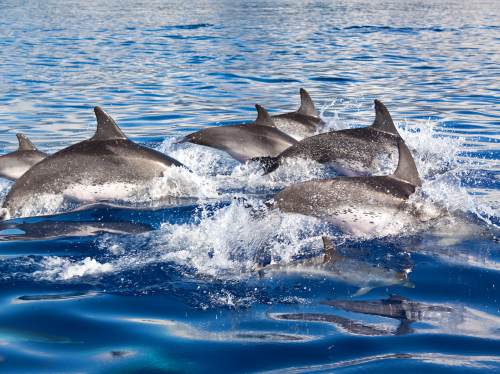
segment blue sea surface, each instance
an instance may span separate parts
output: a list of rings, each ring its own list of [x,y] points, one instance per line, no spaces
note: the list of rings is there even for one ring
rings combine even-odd
[[[129,204],[137,209],[88,209],[75,212],[55,197],[25,208],[28,217],[0,222],[0,372],[7,373],[276,373],[425,372],[483,373],[500,372],[500,47],[500,8],[497,1],[325,0],[310,1],[124,0],[5,0],[0,2],[0,155],[18,149],[16,133],[25,134],[41,151],[51,153],[93,136],[96,124],[93,106],[105,109],[130,139],[180,160],[192,172],[172,170],[138,190]],[[409,229],[389,237],[355,238],[315,218],[264,210],[262,202],[283,188],[297,182],[338,176],[329,168],[309,161],[293,162],[264,177],[257,163],[240,164],[223,151],[192,144],[173,144],[188,133],[209,127],[252,122],[256,117],[255,103],[263,106],[273,115],[298,110],[301,86],[308,91],[329,130],[368,126],[375,118],[373,99],[383,101],[414,156],[424,186],[416,194],[449,210],[451,217],[466,217],[422,230]],[[330,274],[259,269],[260,265],[286,264],[323,253],[322,236],[328,236],[344,256],[342,271]],[[397,274],[406,274],[415,288],[396,285]],[[4,198],[14,182],[0,179],[0,198]]]

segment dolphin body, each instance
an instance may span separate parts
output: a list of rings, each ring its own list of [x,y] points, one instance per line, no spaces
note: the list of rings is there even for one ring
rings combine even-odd
[[[280,130],[288,134],[297,139],[302,139],[313,135],[324,126],[324,123],[320,117],[309,94],[305,89],[301,88],[300,90],[301,102],[301,106],[297,111],[289,113],[273,116],[271,117],[276,127]]]
[[[161,176],[166,169],[172,166],[183,166],[180,162],[152,149],[138,145],[127,138],[118,127],[112,118],[101,108],[94,107],[97,120],[97,129],[95,135],[89,139],[70,146],[59,151],[36,164],[25,173],[15,182],[5,199],[2,206],[3,219],[8,219],[13,215],[19,215],[23,206],[42,195],[58,195],[62,194],[64,198],[75,201],[90,203],[101,200],[114,199],[120,199],[130,194],[138,186],[156,177]]]
[[[18,223],[14,221],[6,222],[0,222],[0,241],[8,240],[15,241],[49,240],[50,239],[68,237],[85,237],[102,235],[106,233],[118,235],[144,233],[155,229],[148,224],[137,222],[133,222],[110,217],[102,220],[86,221],[67,221],[43,220],[35,222],[26,222]]]
[[[409,200],[410,195],[414,193],[416,187],[422,186],[413,158],[404,141],[399,141],[399,164],[394,174],[386,176],[335,178],[302,182],[287,187],[276,194],[270,202],[270,209],[278,208],[281,212],[294,213],[317,217],[330,223],[345,232],[355,236],[383,236],[397,234],[405,228],[412,228],[431,219],[436,218],[444,214],[440,208],[433,204],[424,202],[411,204]]]
[[[297,142],[296,140],[278,129],[265,109],[261,105],[256,105],[258,116],[256,120],[252,123],[214,127],[207,128],[190,134],[175,144],[188,142],[218,149],[227,152],[230,156],[243,163],[252,158],[262,157],[271,155],[275,156]]]
[[[49,156],[49,155],[40,151],[32,144],[30,140],[21,134],[16,134],[19,142],[19,146],[17,150],[13,152],[0,156],[0,177],[15,181],[21,177],[26,171],[39,162]]]
[[[277,169],[285,160],[296,158],[307,159],[328,165],[341,174],[348,176],[372,175],[379,170],[382,162],[397,151],[398,143],[402,139],[395,126],[388,110],[380,101],[374,100],[376,117],[372,125],[368,127],[342,130],[325,133],[309,137],[293,145],[276,156],[263,157],[258,160],[267,174]]]
[[[263,267],[260,271],[277,271],[289,273],[310,274],[315,274],[324,277],[342,281],[350,285],[361,287],[353,296],[360,296],[365,294],[374,288],[380,287],[399,286],[414,288],[414,284],[408,280],[408,276],[406,272],[377,266],[368,262],[345,258],[335,247],[329,238],[323,236],[324,251],[322,255],[316,257],[295,261],[286,265],[274,264]]]

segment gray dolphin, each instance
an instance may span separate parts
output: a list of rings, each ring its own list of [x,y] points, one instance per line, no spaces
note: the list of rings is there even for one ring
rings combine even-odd
[[[313,135],[324,126],[324,123],[320,117],[309,94],[305,89],[301,88],[300,90],[301,100],[301,106],[297,111],[274,116],[271,117],[276,127],[280,130],[292,136],[292,137],[302,139]]]
[[[207,128],[190,134],[175,144],[188,142],[211,147],[227,152],[230,156],[243,163],[252,158],[268,156],[274,156],[298,142],[288,135],[277,129],[271,118],[265,109],[261,105],[256,105],[258,116],[256,120],[252,123],[214,127]]]
[[[24,205],[29,204],[32,198],[37,198],[41,195],[62,195],[67,199],[82,202],[92,202],[109,199],[119,199],[128,195],[139,185],[161,175],[170,166],[183,166],[180,162],[152,149],[138,145],[127,138],[118,127],[112,118],[101,108],[94,107],[97,120],[97,129],[95,135],[91,138],[63,149],[48,157],[32,167],[16,181],[7,195],[3,203],[3,219],[7,219],[21,210]]]
[[[400,233],[404,227],[412,226],[442,215],[442,210],[433,204],[424,202],[412,205],[408,199],[417,186],[422,186],[412,155],[403,141],[399,141],[399,164],[393,175],[383,176],[335,178],[303,182],[292,185],[278,192],[273,198],[270,209],[278,208],[282,212],[295,213],[317,217],[330,223],[347,233],[358,236],[382,236]]]
[[[322,255],[316,257],[298,260],[288,264],[275,264],[266,266],[260,269],[262,271],[279,271],[288,273],[315,274],[319,276],[341,281],[361,288],[352,296],[360,296],[365,294],[374,288],[380,287],[399,286],[414,288],[414,284],[408,280],[408,276],[406,272],[377,266],[368,262],[359,260],[346,258],[336,249],[334,245],[328,237],[323,236],[324,251]]]
[[[276,170],[285,160],[293,158],[309,159],[321,163],[327,164],[336,171],[344,175],[350,176],[371,175],[379,170],[381,161],[397,151],[398,143],[402,139],[395,126],[388,110],[380,101],[375,100],[375,107],[376,117],[372,125],[368,127],[342,130],[320,134],[304,139],[285,150],[275,157],[270,156],[261,158],[259,160],[266,174]]]
[[[102,235],[106,233],[119,235],[120,234],[136,234],[154,230],[154,228],[147,224],[138,222],[133,222],[111,217],[103,219],[90,221],[58,221],[50,219],[33,222],[26,221],[19,223],[14,221],[6,222],[0,222],[0,241],[8,240],[13,241],[49,240],[50,239],[66,237],[85,237]],[[6,233],[1,233],[6,230]]]
[[[0,177],[2,177],[11,180],[17,180],[29,169],[34,165],[49,156],[49,155],[40,151],[32,144],[30,140],[18,132],[17,137],[19,142],[19,146],[17,150],[13,152],[0,156]]]

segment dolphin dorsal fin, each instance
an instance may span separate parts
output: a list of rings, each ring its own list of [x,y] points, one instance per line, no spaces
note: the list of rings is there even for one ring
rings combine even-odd
[[[306,90],[302,88],[300,88],[301,101],[301,105],[297,112],[299,114],[311,116],[318,118],[319,118],[319,116],[312,100],[310,96]]]
[[[258,114],[257,119],[253,122],[256,124],[273,127],[276,127],[272,119],[265,108],[257,104],[255,106],[258,112]]]
[[[408,148],[404,142],[400,140],[398,143],[399,155],[399,161],[398,166],[396,170],[391,176],[397,179],[401,180],[410,184],[414,186],[422,187],[422,183],[419,177],[418,171],[415,164],[413,157],[410,152]]]
[[[333,263],[343,258],[342,254],[337,250],[332,242],[328,237],[324,236],[322,238],[324,246],[324,257],[323,264],[329,263]]]
[[[385,105],[378,100],[374,100],[375,106],[376,117],[371,127],[373,129],[379,131],[384,132],[401,137],[396,128],[394,124],[391,116]]]
[[[19,133],[16,134],[19,142],[19,146],[18,150],[20,151],[37,150],[37,149],[28,138]]]
[[[96,106],[94,109],[97,121],[97,129],[95,134],[92,138],[92,140],[107,140],[124,139],[128,139],[122,132],[116,124],[114,120],[101,108]]]

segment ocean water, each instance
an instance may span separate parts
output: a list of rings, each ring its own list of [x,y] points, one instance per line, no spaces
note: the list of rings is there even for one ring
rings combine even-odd
[[[0,153],[17,150],[16,132],[24,133],[40,150],[51,153],[92,136],[96,125],[93,109],[96,104],[108,112],[131,140],[172,156],[188,166],[191,172],[175,169],[140,188],[127,202],[138,209],[88,209],[76,212],[57,196],[22,208],[24,217],[0,223],[0,369],[1,373],[223,373],[438,372],[500,372],[500,165],[500,8],[496,1],[161,1],[119,0],[62,1],[0,1]],[[451,220],[416,230],[409,229],[389,237],[352,237],[317,219],[265,210],[262,201],[295,182],[337,176],[330,168],[305,161],[292,163],[265,177],[257,164],[240,164],[221,151],[191,144],[173,144],[190,132],[208,127],[250,122],[256,118],[255,104],[263,105],[271,115],[295,111],[300,104],[299,88],[307,89],[329,130],[368,126],[374,121],[374,98],[384,102],[415,158],[423,184],[416,196],[434,201],[450,211]],[[328,236],[344,257],[336,272],[326,273],[260,269],[260,265],[285,264],[322,254],[322,236]],[[403,287],[393,280],[404,273],[415,287]],[[0,180],[0,195],[3,200],[13,182]],[[392,163],[379,173],[391,173]]]

